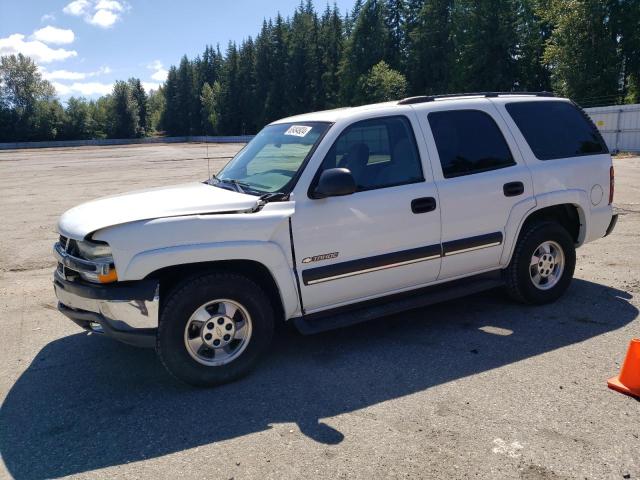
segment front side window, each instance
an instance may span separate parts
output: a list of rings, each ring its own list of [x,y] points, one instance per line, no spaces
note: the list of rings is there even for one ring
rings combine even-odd
[[[515,165],[514,159],[502,133],[492,117],[487,113],[477,110],[452,110],[450,111],[431,112],[427,115],[434,138],[445,179],[493,170]]]
[[[607,153],[607,149],[597,129],[589,119],[584,115],[571,103],[563,101],[530,101],[506,103],[506,109],[522,133],[534,154],[539,160],[545,160]]]
[[[385,117],[357,122],[345,129],[338,138],[329,151],[323,162],[322,170],[333,168],[346,168],[351,171],[359,191],[381,188],[424,181],[420,159],[411,126],[406,117]]]
[[[307,157],[318,143],[331,124],[326,122],[302,122],[270,125],[261,130],[217,175],[217,181],[224,183],[230,183],[237,186],[244,192],[261,194],[287,190],[302,167]]]

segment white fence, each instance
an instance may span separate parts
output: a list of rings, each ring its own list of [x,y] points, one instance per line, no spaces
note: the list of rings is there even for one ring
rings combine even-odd
[[[640,104],[632,104],[628,105],[622,105],[588,108],[585,109],[600,131],[609,149],[612,153],[623,152],[640,152]]]
[[[246,143],[252,139],[254,135],[243,135],[239,136],[195,136],[173,137],[155,137],[127,139],[104,139],[82,140],[56,141],[28,142],[0,143],[0,150],[38,148],[59,148],[87,146],[122,145],[164,143],[185,143],[189,142],[212,143]]]

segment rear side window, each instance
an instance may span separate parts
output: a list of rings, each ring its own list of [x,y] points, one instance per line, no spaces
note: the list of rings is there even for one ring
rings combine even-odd
[[[543,102],[515,102],[506,104],[506,108],[525,138],[536,157],[541,160],[547,160],[570,157],[608,153],[607,148],[593,123],[576,107],[571,103],[560,101],[545,101]]]
[[[507,167],[515,164],[512,154],[501,131],[491,116],[484,112],[477,110],[454,110],[450,111],[432,112],[428,114],[428,119],[435,141],[443,172],[444,178],[449,178],[478,173]]]

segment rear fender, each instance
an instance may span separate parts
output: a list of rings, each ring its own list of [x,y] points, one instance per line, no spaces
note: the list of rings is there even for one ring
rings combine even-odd
[[[535,212],[548,207],[565,204],[570,204],[576,207],[581,225],[576,246],[580,246],[584,241],[588,234],[588,224],[585,213],[589,209],[590,201],[585,191],[578,189],[569,189],[567,190],[557,191],[536,195],[533,207],[526,210],[517,207],[521,204],[516,205],[512,210],[505,231],[505,244],[501,258],[500,265],[504,267],[508,265],[510,261],[522,228],[528,217]]]

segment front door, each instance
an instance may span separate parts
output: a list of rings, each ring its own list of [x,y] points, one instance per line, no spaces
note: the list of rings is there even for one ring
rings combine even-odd
[[[440,265],[440,215],[436,189],[427,162],[423,165],[416,142],[412,123],[408,117],[397,115],[361,121],[347,126],[337,138],[324,158],[316,177],[325,168],[345,167],[351,171],[357,184],[357,192],[348,196],[314,199],[301,195],[296,198],[296,210],[292,220],[292,231],[295,247],[296,261],[305,313],[311,313],[348,303],[408,289],[434,281],[438,276]]]

